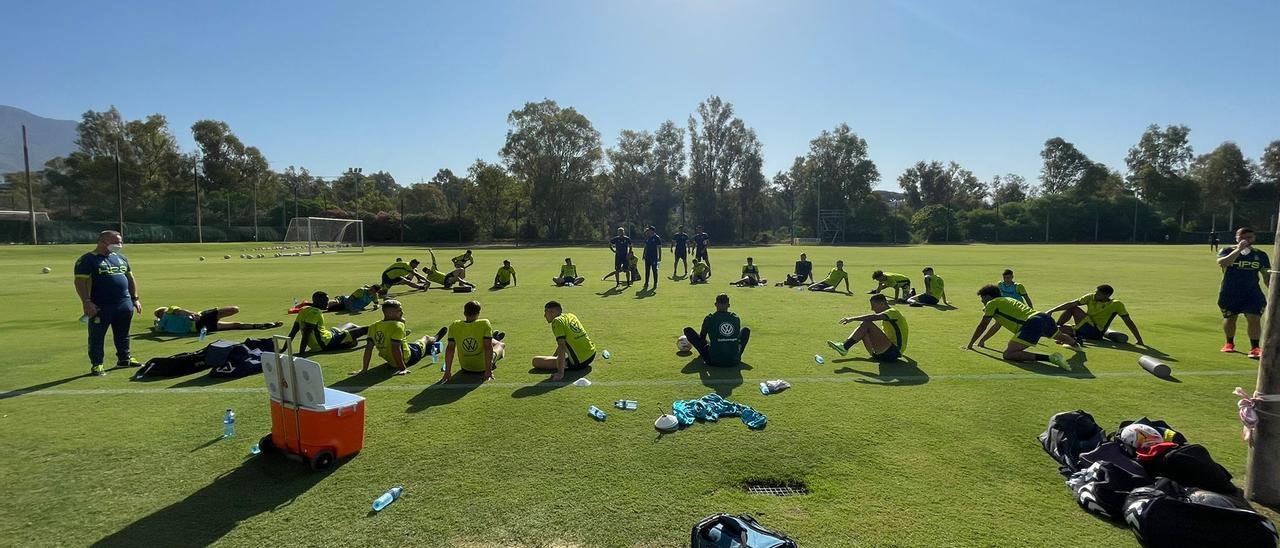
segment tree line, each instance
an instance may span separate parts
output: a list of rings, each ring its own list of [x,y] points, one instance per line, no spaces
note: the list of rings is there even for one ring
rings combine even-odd
[[[1245,224],[1270,229],[1280,200],[1280,140],[1273,141],[1255,162],[1229,141],[1202,155],[1193,153],[1186,125],[1149,126],[1128,151],[1123,172],[1093,160],[1062,136],[1047,139],[1040,154],[1043,166],[1034,182],[1013,172],[983,181],[956,161],[919,161],[896,177],[901,192],[874,191],[882,176],[871,156],[869,142],[843,123],[812,138],[807,153],[794,159],[789,168],[768,178],[763,170],[763,148],[754,130],[720,97],[712,96],[698,104],[683,125],[668,119],[653,129],[621,130],[610,147],[584,114],[550,100],[528,103],[508,114],[508,132],[495,164],[477,158],[463,174],[442,168],[430,180],[403,185],[385,170],[318,175],[299,165],[273,171],[261,149],[242,142],[224,121],[200,120],[189,128],[197,149],[182,152],[163,114],[127,121],[116,108],[85,112],[78,125],[77,150],[33,172],[35,205],[59,221],[114,221],[122,215],[127,224],[195,225],[198,217],[206,227],[259,227],[258,240],[277,239],[289,219],[296,216],[363,218],[370,241],[600,240],[614,227],[655,225],[666,235],[680,225],[703,225],[721,241],[768,242],[798,237],[870,242],[945,241],[1159,241],[1202,236],[1204,231]],[[21,173],[6,174],[9,208],[26,209],[25,181]]]

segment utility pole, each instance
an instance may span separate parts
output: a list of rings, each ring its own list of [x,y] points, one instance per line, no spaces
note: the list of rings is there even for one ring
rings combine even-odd
[[[1247,498],[1266,505],[1280,504],[1280,400],[1273,395],[1280,394],[1280,327],[1275,324],[1280,295],[1280,275],[1270,270],[1264,341],[1263,346],[1265,350],[1260,360],[1254,397],[1264,397],[1254,405],[1258,413],[1258,421],[1248,453],[1245,492]],[[1278,229],[1273,253],[1280,253],[1280,229]]]
[[[114,162],[118,201],[118,230],[123,237],[125,231],[124,222],[124,206],[122,182],[120,169],[119,156],[119,139],[118,136],[115,140]]]
[[[255,175],[252,182],[252,203],[253,225],[254,230],[253,235],[255,242],[259,240],[259,235],[257,197],[257,192],[259,175]]]
[[[404,193],[402,189],[399,198],[399,213],[400,235],[400,243],[403,244],[404,240],[405,225],[404,212]]]
[[[199,181],[198,168],[200,160],[198,150],[193,165],[193,180],[195,193],[196,213],[197,234],[199,243],[203,243],[202,222],[202,205]]]
[[[31,180],[27,134],[25,125],[22,125],[22,130],[25,178],[27,186],[27,193],[31,227],[31,236],[33,245],[38,245],[37,228],[34,208],[33,195],[33,189]]]
[[[1136,238],[1138,222],[1138,216],[1140,200],[1139,201],[1137,189],[1134,190],[1135,205],[1133,219],[1133,224],[1131,240],[1136,244]]]
[[[362,168],[353,168],[355,167],[347,169],[347,174],[352,176],[355,181],[354,188],[355,219],[359,219],[359,213],[360,183],[362,176]]]

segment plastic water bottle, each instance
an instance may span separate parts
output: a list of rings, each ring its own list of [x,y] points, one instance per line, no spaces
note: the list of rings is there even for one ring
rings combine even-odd
[[[235,436],[235,422],[236,420],[235,415],[232,409],[227,409],[224,415],[223,421],[224,429],[223,438],[229,438]]]
[[[439,363],[439,342],[435,342],[431,344],[430,352],[433,365],[434,364]]]
[[[589,407],[588,414],[592,417],[598,421],[605,421],[607,416],[603,411],[595,406],[593,405]]]
[[[198,340],[201,341],[205,340],[206,337],[208,332],[207,327],[201,327],[200,332],[199,330]]]
[[[403,486],[396,486],[388,490],[374,500],[372,504],[372,510],[378,513],[400,497],[403,491]]]
[[[607,359],[611,359],[611,354],[609,350],[606,349],[602,351],[602,355],[604,359],[609,360]]]
[[[82,324],[88,324],[91,318],[87,315],[82,315],[79,320]]]
[[[814,356],[814,360],[817,364],[821,365],[825,363],[825,359],[820,355],[816,354]]]
[[[624,399],[622,400],[618,400],[614,402],[614,406],[619,409],[629,410],[633,410],[637,409],[638,402],[634,400],[628,400]]]
[[[261,448],[259,444],[255,442],[251,447],[250,450],[250,454],[253,455],[257,455],[261,453]]]

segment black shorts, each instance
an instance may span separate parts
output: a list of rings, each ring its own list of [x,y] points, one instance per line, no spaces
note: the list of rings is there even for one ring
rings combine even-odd
[[[580,361],[574,359],[573,355],[571,354],[565,356],[565,366],[566,370],[579,370],[588,367],[594,361],[595,354],[593,353],[584,360]]]
[[[921,294],[917,296],[917,302],[919,302],[928,305],[936,305],[940,302],[938,298],[928,294]]]
[[[1253,291],[1233,292],[1219,292],[1218,305],[1224,317],[1230,317],[1238,314],[1261,315],[1266,306],[1266,298],[1259,289],[1255,287]]]
[[[382,277],[381,287],[386,288],[398,284],[403,283],[403,280],[400,278],[390,278],[384,273]]]
[[[674,257],[677,259],[687,259],[687,248],[682,246],[676,248],[674,252]]]
[[[695,249],[695,259],[700,259],[704,261],[708,261],[707,249],[704,248],[700,249]]]
[[[409,355],[404,357],[406,367],[414,365],[421,361],[426,354],[427,353],[425,348],[420,342],[411,342],[408,344],[409,350]]]
[[[445,275],[443,282],[444,287],[448,288],[458,281],[457,276],[453,273],[449,273]]]
[[[196,331],[199,332],[202,328],[209,332],[215,332],[218,328],[218,310],[215,308],[201,312],[198,319],[195,324]]]
[[[1019,331],[1015,339],[1017,341],[1032,346],[1036,345],[1041,337],[1052,337],[1057,331],[1057,326],[1052,317],[1044,313],[1039,313],[1027,319]]]
[[[629,262],[627,256],[615,256],[614,269],[615,272],[621,272],[626,273],[629,269]]]
[[[891,344],[887,350],[877,354],[870,354],[872,359],[883,362],[890,362],[897,361],[901,356],[901,349],[896,345]]]
[[[1104,339],[1105,333],[1097,328],[1093,323],[1085,323],[1076,327],[1076,338],[1096,340]]]

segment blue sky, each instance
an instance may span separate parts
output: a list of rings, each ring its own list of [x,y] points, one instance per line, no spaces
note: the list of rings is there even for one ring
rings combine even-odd
[[[1197,154],[1232,139],[1255,159],[1269,141],[1280,138],[1280,3],[1272,0],[1201,2],[1166,1],[1122,2],[731,1],[727,0],[389,2],[253,1],[215,2],[23,2],[9,7],[0,71],[7,79],[0,101],[47,117],[77,119],[83,111],[116,105],[128,118],[163,113],[187,149],[191,122],[204,118],[224,119],[244,141],[263,150],[275,169],[304,165],[319,175],[335,175],[350,166],[389,171],[403,184],[429,178],[442,166],[462,172],[476,157],[495,162],[507,130],[506,115],[526,102],[550,98],[588,115],[608,147],[621,129],[653,129],[669,118],[682,126],[699,101],[714,93],[731,102],[764,143],[766,175],[785,169],[820,131],[846,122],[866,140],[882,175],[881,188],[897,188],[896,177],[917,160],[956,160],[984,179],[1008,171],[1036,178],[1042,143],[1061,135],[1094,159],[1122,169],[1124,154],[1151,122],[1188,124]]]

